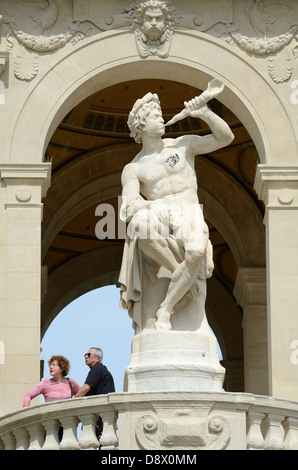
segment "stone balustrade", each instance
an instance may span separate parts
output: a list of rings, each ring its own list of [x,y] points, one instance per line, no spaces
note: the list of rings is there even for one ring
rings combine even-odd
[[[242,393],[174,392],[147,392],[143,393],[117,393],[108,395],[67,400],[32,406],[0,417],[0,450],[93,450],[99,447],[95,432],[95,424],[100,416],[104,424],[100,444],[102,450],[132,450],[136,449],[155,450],[200,450],[205,449],[254,450],[298,450],[298,403],[289,401]],[[63,437],[59,443],[58,432],[63,426]]]
[[[104,428],[100,440],[101,449],[112,450],[118,448],[118,438],[116,434],[116,427],[117,411],[114,406],[109,403],[109,395],[65,400],[28,407],[0,418],[0,446],[6,450],[91,450],[99,448],[99,443],[95,433],[95,425],[100,415],[104,424]],[[61,425],[63,429],[63,435],[60,443],[58,435]]]

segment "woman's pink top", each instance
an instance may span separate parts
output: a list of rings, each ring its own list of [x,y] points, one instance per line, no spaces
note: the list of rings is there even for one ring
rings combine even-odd
[[[26,393],[24,397],[23,406],[29,406],[32,399],[41,394],[45,397],[45,402],[51,402],[70,398],[77,393],[80,387],[74,379],[70,379],[72,387],[72,395],[71,392],[70,386],[67,381],[63,382],[57,382],[52,379],[45,379],[36,385]]]

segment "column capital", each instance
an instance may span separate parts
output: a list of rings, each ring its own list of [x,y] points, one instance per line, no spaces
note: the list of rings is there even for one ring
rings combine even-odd
[[[277,208],[281,208],[298,207],[298,166],[283,166],[259,164],[257,168],[254,187],[260,199],[264,201],[267,206]]]
[[[249,305],[266,305],[266,268],[260,267],[240,267],[237,273],[234,290],[234,295],[236,299],[238,304],[244,309]]]
[[[0,179],[4,181],[7,188],[12,188],[7,197],[7,203],[26,203],[32,198],[31,189],[34,188],[39,188],[38,193],[39,194],[38,199],[41,199],[46,196],[47,191],[50,186],[51,180],[51,163],[42,163],[38,164],[0,164]]]

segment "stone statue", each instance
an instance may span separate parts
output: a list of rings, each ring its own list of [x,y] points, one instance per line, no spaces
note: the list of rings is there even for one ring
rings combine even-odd
[[[176,305],[186,295],[195,296],[201,288],[199,280],[204,280],[211,276],[213,268],[212,249],[209,239],[209,234],[198,199],[194,162],[196,154],[214,151],[229,144],[234,137],[227,124],[207,107],[206,102],[222,90],[222,86],[214,80],[206,92],[185,104],[185,109],[168,123],[188,115],[202,118],[211,128],[212,134],[204,136],[190,135],[179,137],[175,139],[163,139],[165,128],[158,96],[150,92],[136,102],[129,116],[128,124],[135,141],[142,144],[142,148],[132,162],[125,167],[122,174],[123,196],[122,218],[129,222],[128,233],[130,248],[137,242],[141,252],[160,267],[166,268],[171,274],[170,281],[165,297],[156,313],[157,320],[154,328],[167,330],[171,328],[170,319]],[[123,267],[120,279],[127,304],[130,300],[125,295],[130,289],[128,285],[129,277],[132,283],[134,278],[125,275],[127,265]],[[129,254],[125,259],[125,263],[131,258]],[[135,317],[135,323],[139,323]]]
[[[198,196],[195,168],[195,155],[213,151],[229,144],[234,137],[228,125],[208,108],[207,101],[219,94],[223,88],[223,83],[213,79],[205,92],[185,104],[185,109],[171,120],[169,124],[188,115],[203,119],[213,132],[206,136],[187,135],[176,138],[164,138],[165,128],[158,95],[149,93],[135,102],[129,116],[128,123],[132,137],[143,146],[132,162],[125,166],[122,174],[123,200],[120,217],[128,223],[121,270],[119,280],[121,288],[121,307],[127,309],[133,321],[136,335],[133,341],[131,366],[126,370],[130,391],[176,389],[183,383],[183,389],[189,390],[207,387],[213,390],[221,390],[223,375],[216,351],[216,341],[210,331],[205,315],[206,279],[212,275],[213,263],[208,227],[204,219]],[[211,375],[211,383],[201,381],[203,372],[204,377]],[[169,373],[173,365],[175,372]],[[156,378],[155,384],[153,378],[154,373]]]

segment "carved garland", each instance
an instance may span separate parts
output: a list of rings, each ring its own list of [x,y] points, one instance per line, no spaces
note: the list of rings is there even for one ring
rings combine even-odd
[[[14,22],[10,21],[8,23],[15,39],[18,41],[18,46],[14,68],[14,72],[16,77],[22,80],[30,80],[37,75],[39,68],[39,53],[50,52],[55,51],[65,46],[74,36],[77,32],[75,29],[64,34],[60,34],[48,36],[41,35],[37,36],[31,35],[19,30]],[[11,48],[14,46],[13,41],[9,35],[7,38]]]
[[[259,56],[268,56],[268,69],[270,77],[277,83],[281,83],[288,80],[292,76],[293,68],[293,60],[295,56],[293,48],[293,54],[288,46],[294,38],[298,30],[298,26],[294,25],[287,33],[271,38],[265,38],[250,37],[233,32],[232,31],[221,37],[232,45],[236,45],[246,52]]]

